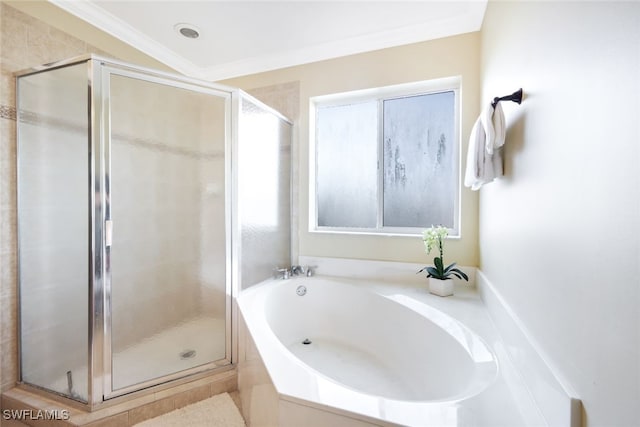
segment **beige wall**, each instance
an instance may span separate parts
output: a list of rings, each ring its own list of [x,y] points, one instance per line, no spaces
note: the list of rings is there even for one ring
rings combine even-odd
[[[482,29],[482,99],[488,99],[523,86],[526,96],[522,105],[505,105],[508,128],[505,152],[505,178],[480,190],[480,267],[513,308],[552,363],[584,402],[586,426],[633,426],[640,420],[640,298],[638,282],[640,275],[640,147],[640,3],[602,3],[490,2]]]
[[[298,235],[298,254],[303,255],[428,263],[431,259],[424,252],[424,247],[420,237],[353,236],[349,235],[308,233],[308,138],[309,98],[314,96],[458,75],[462,77],[462,153],[465,153],[470,130],[479,110],[479,32],[464,35],[361,54],[229,80],[224,83],[244,89],[260,97],[253,89],[293,82],[299,82],[299,110],[296,114],[297,160],[294,165],[294,175],[299,177],[293,184],[298,198],[294,215],[299,224]],[[477,266],[477,195],[465,189],[462,192],[461,216],[462,238],[449,240],[446,246],[446,257],[462,265]]]

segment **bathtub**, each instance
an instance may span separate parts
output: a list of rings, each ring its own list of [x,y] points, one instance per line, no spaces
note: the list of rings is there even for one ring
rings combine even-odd
[[[499,380],[498,358],[490,346],[477,333],[434,305],[456,304],[456,300],[429,295],[423,287],[406,287],[368,281],[316,276],[283,280],[269,280],[242,292],[237,300],[247,337],[256,348],[247,351],[246,364],[251,365],[251,359],[257,359],[266,372],[272,394],[259,394],[260,387],[242,385],[256,373],[246,374],[241,361],[239,369],[239,388],[249,426],[270,425],[290,426],[331,425],[357,426],[372,425],[440,426],[449,425],[525,425],[514,411],[500,408],[514,399],[503,378]],[[468,298],[459,295],[457,310],[468,320],[478,319],[480,329],[491,328],[474,295]],[[259,402],[271,402],[273,408],[254,411]],[[490,415],[499,407],[501,416]]]

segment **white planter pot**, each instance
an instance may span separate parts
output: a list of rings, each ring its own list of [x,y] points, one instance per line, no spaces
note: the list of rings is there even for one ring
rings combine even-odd
[[[429,292],[436,295],[443,297],[449,296],[453,295],[454,291],[454,285],[453,280],[442,280],[431,277],[429,280]]]

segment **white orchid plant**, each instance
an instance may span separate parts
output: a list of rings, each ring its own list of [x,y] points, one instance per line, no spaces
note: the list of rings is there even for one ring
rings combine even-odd
[[[468,281],[468,277],[464,272],[457,268],[455,268],[456,264],[455,262],[444,268],[443,251],[443,242],[448,234],[447,228],[442,226],[432,226],[431,228],[423,232],[423,239],[426,253],[430,254],[434,247],[437,246],[439,250],[439,257],[434,257],[434,266],[427,266],[418,271],[418,273],[427,271],[427,277],[431,279],[431,277],[442,280],[447,280],[452,279],[451,275]]]

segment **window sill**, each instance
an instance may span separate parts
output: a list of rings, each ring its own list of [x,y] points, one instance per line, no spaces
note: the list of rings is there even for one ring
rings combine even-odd
[[[414,231],[402,231],[382,230],[378,231],[374,230],[330,229],[309,229],[309,233],[316,234],[345,235],[368,236],[393,237],[409,237],[413,238],[418,237],[423,238],[423,229],[418,229]],[[456,240],[462,237],[458,234],[450,234],[445,238]]]

